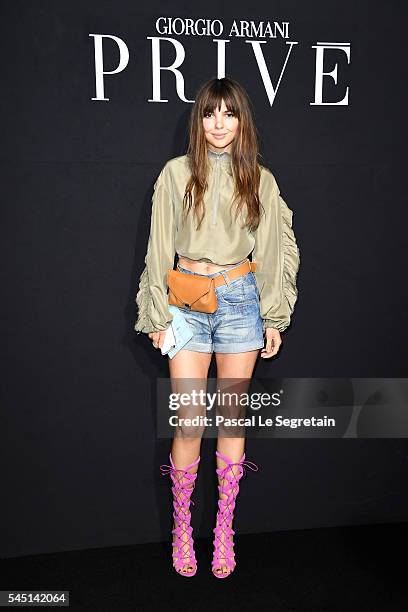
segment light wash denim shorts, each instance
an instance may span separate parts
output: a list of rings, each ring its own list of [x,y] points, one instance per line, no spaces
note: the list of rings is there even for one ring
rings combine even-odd
[[[260,349],[264,347],[263,321],[260,312],[259,293],[254,274],[252,270],[230,282],[224,271],[206,275],[193,272],[177,264],[178,270],[185,273],[214,278],[222,274],[226,283],[215,288],[218,304],[217,310],[213,313],[203,313],[177,307],[193,330],[193,337],[182,347],[187,350],[209,353],[236,353]],[[239,266],[243,262],[240,262],[229,269]]]

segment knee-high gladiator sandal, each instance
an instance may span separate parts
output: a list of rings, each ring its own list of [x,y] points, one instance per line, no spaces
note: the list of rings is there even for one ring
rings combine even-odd
[[[195,486],[195,481],[197,477],[197,473],[190,474],[188,470],[199,464],[200,456],[192,463],[183,469],[176,469],[170,452],[169,456],[170,461],[170,465],[161,465],[160,468],[162,475],[170,474],[172,482],[174,527],[172,532],[176,537],[172,544],[173,550],[172,556],[173,560],[173,566],[180,575],[187,577],[191,577],[195,575],[197,570],[197,565],[194,548],[194,542],[192,536],[192,528],[190,524],[191,514],[189,510],[190,502],[194,505],[194,501],[190,499]],[[182,571],[186,565],[186,571]]]
[[[213,530],[215,535],[214,540],[214,549],[212,565],[212,571],[215,577],[220,578],[225,578],[231,575],[236,566],[234,548],[232,537],[236,533],[232,528],[234,516],[235,501],[239,492],[239,482],[243,475],[246,467],[254,471],[258,471],[258,466],[250,461],[245,461],[245,452],[239,462],[233,463],[230,458],[216,451],[216,456],[222,459],[227,465],[223,468],[215,469],[221,483],[218,487],[220,495],[225,494],[226,498],[218,500],[218,508],[216,520],[216,526]],[[224,566],[229,570],[224,572]],[[234,470],[234,466],[238,467]]]

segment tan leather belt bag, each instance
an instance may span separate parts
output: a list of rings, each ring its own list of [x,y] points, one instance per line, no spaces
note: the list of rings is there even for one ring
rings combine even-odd
[[[168,303],[178,307],[200,312],[208,313],[212,313],[217,310],[218,304],[215,288],[226,282],[222,274],[214,278],[210,278],[194,274],[189,274],[176,270],[172,269],[167,271],[168,297]],[[235,268],[224,270],[230,282],[251,271],[255,272],[257,263],[247,260]]]

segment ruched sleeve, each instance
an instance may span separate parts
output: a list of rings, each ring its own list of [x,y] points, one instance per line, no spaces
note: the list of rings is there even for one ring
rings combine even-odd
[[[290,325],[292,315],[298,295],[296,281],[300,263],[300,253],[292,226],[293,214],[280,194],[279,188],[275,178],[270,171],[266,169],[266,175],[260,191],[260,198],[264,211],[261,207],[261,221],[255,233],[255,244],[252,254],[252,261],[258,262],[255,275],[260,295],[261,316],[264,321],[264,328],[273,327],[282,332]]]
[[[175,220],[170,171],[166,163],[156,180],[152,200],[150,231],[145,259],[145,266],[140,276],[139,287],[135,300],[138,310],[138,315],[134,328],[137,333],[146,333],[165,330],[171,323],[173,316],[168,309],[167,286],[167,271],[174,267],[175,247]]]

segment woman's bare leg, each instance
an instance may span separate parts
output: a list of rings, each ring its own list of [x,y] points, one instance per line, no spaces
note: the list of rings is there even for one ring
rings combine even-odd
[[[198,391],[202,389],[206,392],[208,372],[212,357],[212,353],[205,353],[181,349],[172,359],[168,358],[172,389],[172,393],[189,393],[193,389]],[[182,469],[194,462],[200,454],[200,450],[203,428],[195,428],[181,427],[176,429],[172,444],[171,453],[174,464],[177,469]],[[206,411],[205,404],[201,406],[187,406],[178,410],[178,416],[192,417],[198,415],[204,416]],[[192,570],[188,556],[181,572],[188,572]],[[198,465],[188,472],[196,473]]]
[[[240,353],[216,353],[217,373],[217,389],[222,389],[230,386],[229,379],[242,379],[242,384],[238,383],[237,386],[241,392],[245,392],[249,385],[260,350],[256,350]],[[234,463],[239,461],[244,453],[245,441],[245,437],[230,437],[219,434],[217,444],[217,450],[231,459]],[[217,467],[222,469],[227,465],[222,459],[217,457]],[[220,573],[228,573],[230,569],[225,565],[220,565]],[[226,498],[225,494],[220,494],[221,499]],[[228,483],[220,481],[220,486]],[[237,469],[234,465],[234,474]],[[223,379],[227,379],[225,382],[223,385]],[[220,551],[223,553],[222,546]]]

